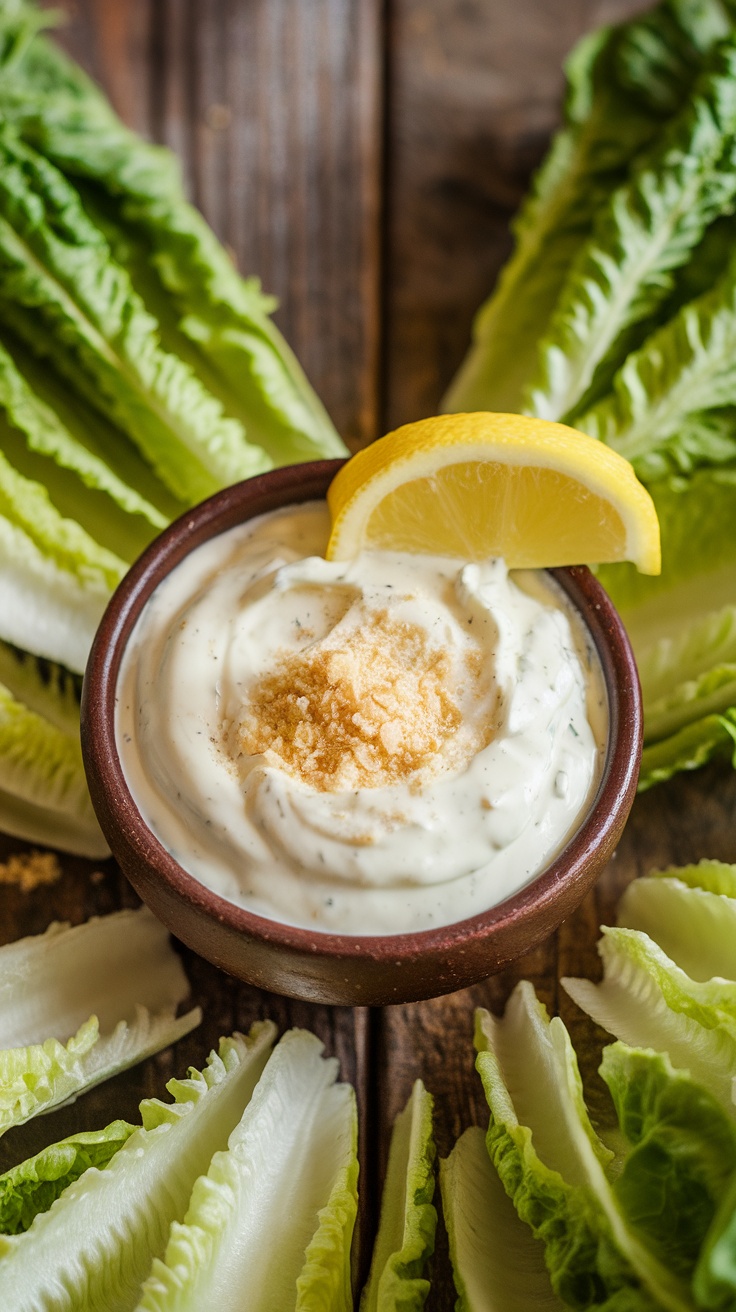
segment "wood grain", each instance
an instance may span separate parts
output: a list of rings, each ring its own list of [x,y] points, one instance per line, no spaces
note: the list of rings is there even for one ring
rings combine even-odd
[[[648,7],[647,0],[600,4],[590,0],[495,0],[491,6],[480,0],[392,0],[389,34],[388,69],[386,240],[384,275],[384,431],[434,412],[468,345],[472,315],[491,290],[511,248],[509,224],[558,120],[564,56],[584,30]]]
[[[222,0],[163,0],[154,10],[155,74],[152,87],[152,128],[157,138],[172,146],[185,162],[190,193],[244,272],[259,274],[265,289],[282,304],[276,318],[344,436],[356,442],[371,440],[376,431],[379,267],[377,222],[380,172],[380,89],[381,7],[377,0],[314,0],[304,5],[288,0],[253,0],[248,4]]]
[[[342,432],[358,443],[394,425],[432,412],[466,347],[472,314],[488,292],[510,248],[508,223],[558,118],[562,57],[584,29],[648,6],[643,0],[350,0],[68,0],[67,48],[104,84],[123,117],[139,130],[177,150],[191,194],[246,273],[257,273],[281,301],[278,319]],[[560,974],[597,974],[597,925],[610,919],[625,883],[648,868],[710,856],[736,861],[736,774],[715,766],[638,798],[619,851],[598,887],[555,937],[501,975],[449,998],[372,1013],[300,1005],[239,985],[185,950],[193,997],[206,1011],[203,1026],[182,1043],[49,1117],[34,1122],[0,1140],[0,1168],[73,1129],[101,1126],[118,1114],[134,1118],[139,1098],[161,1092],[164,1080],[191,1062],[199,1065],[218,1036],[268,1013],[283,1027],[301,1023],[319,1034],[358,1089],[361,1111],[363,1257],[368,1256],[393,1119],[419,1075],[435,1096],[437,1141],[443,1156],[466,1125],[488,1119],[482,1092],[473,1068],[472,1019],[477,1004],[500,1010],[518,978],[531,978],[548,1007],[559,1010],[574,1037],[596,1109],[603,1109],[603,1089],[595,1074],[602,1038],[557,986]],[[0,942],[44,929],[50,917],[73,920],[134,903],[134,896],[111,861],[99,867],[68,859],[60,885],[28,895],[1,888]],[[451,1312],[455,1298],[441,1224],[429,1312]],[[0,857],[24,845],[0,839]]]

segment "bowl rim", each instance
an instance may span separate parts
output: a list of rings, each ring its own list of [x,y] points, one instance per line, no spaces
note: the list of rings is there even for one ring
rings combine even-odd
[[[602,670],[608,701],[608,745],[599,785],[581,824],[550,864],[509,897],[485,911],[448,925],[381,935],[349,935],[290,925],[258,915],[224,898],[186,871],[157,839],[141,815],[126,782],[115,739],[116,686],[125,647],[143,607],[157,585],[190,551],[222,532],[271,509],[324,497],[328,484],[345,461],[337,458],[281,467],[227,487],[180,516],[147,547],[122,580],[108,604],[93,643],[84,678],[81,713],[82,755],[94,808],[113,853],[121,846],[150,868],[189,909],[265,945],[335,962],[387,958],[396,966],[421,954],[452,951],[539,916],[569,884],[581,881],[599,849],[614,845],[621,810],[631,800],[638,776],[642,741],[641,693],[635,661],[623,623],[603,587],[586,566],[552,568],[548,572],[560,584],[592,637]]]

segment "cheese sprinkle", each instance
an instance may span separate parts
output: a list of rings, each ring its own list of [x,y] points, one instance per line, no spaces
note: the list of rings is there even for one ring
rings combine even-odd
[[[144,819],[184,868],[223,896],[260,914],[286,923],[351,934],[393,933],[451,923],[496,905],[538,874],[562,847],[592,802],[601,773],[607,732],[606,696],[598,661],[581,623],[559,589],[545,573],[508,572],[500,559],[473,565],[451,558],[368,551],[349,563],[324,560],[329,523],[324,503],[311,503],[262,515],[194,550],[153,593],[128,643],[118,686],[117,741],[126,778]]]

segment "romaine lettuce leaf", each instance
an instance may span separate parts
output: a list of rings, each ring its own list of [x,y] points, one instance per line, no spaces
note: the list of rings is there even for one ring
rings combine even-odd
[[[39,1153],[0,1175],[0,1234],[17,1234],[25,1232],[37,1214],[47,1211],[63,1190],[91,1166],[103,1169],[134,1131],[136,1127],[119,1119],[102,1130],[78,1133],[45,1148]]]
[[[683,107],[695,77],[712,47],[733,30],[733,15],[717,0],[695,5],[674,0],[616,29],[603,29],[584,38],[569,57],[566,125],[557,137],[515,224],[517,247],[500,276],[497,289],[475,318],[473,344],[443,403],[444,410],[517,410],[523,407],[528,388],[538,369],[538,342],[546,334],[572,264],[590,234],[596,216],[641,153],[657,137],[667,119]],[[645,331],[653,315],[648,313],[639,331]]]
[[[239,1124],[231,1132],[226,1149],[216,1152],[207,1171],[195,1183],[184,1223],[173,1222],[164,1259],[154,1261],[137,1312],[193,1312],[213,1306],[221,1312],[269,1312],[278,1308],[280,1312],[349,1312],[352,1308],[350,1277],[350,1248],[357,1207],[357,1123],[354,1093],[348,1084],[336,1084],[337,1062],[321,1059],[322,1045],[315,1036],[295,1029],[284,1036],[272,1055]]]
[[[632,352],[613,379],[610,396],[575,420],[576,427],[606,442],[632,463],[640,477],[649,480],[660,478],[672,470],[688,473],[698,465],[735,458],[736,436],[732,419],[710,424],[707,413],[736,403],[736,263],[732,258],[724,273],[706,293],[686,305],[668,322],[652,334],[638,351]]]
[[[736,982],[736,898],[685,883],[674,870],[670,876],[646,877],[633,880],[626,889],[619,903],[617,916],[619,926],[643,932],[656,942],[672,961],[695,981],[706,981],[716,977]]]
[[[58,662],[79,673],[84,670],[91,643],[112,591],[98,570],[87,572],[81,560],[75,569],[69,554],[70,569],[59,564],[42,550],[24,530],[0,512],[0,639],[38,655]]]
[[[50,457],[60,466],[75,474],[82,486],[77,493],[77,500],[81,500],[84,487],[107,494],[112,502],[129,515],[142,515],[152,528],[160,530],[167,525],[168,519],[132,486],[116,474],[109,461],[112,450],[105,451],[105,459],[76,438],[65,426],[56,411],[39,397],[39,371],[35,371],[34,386],[30,386],[7,349],[0,344],[0,404],[10,426],[23,436],[29,450],[40,456]],[[7,443],[13,439],[7,432],[3,439],[3,450],[13,464],[13,454],[8,452]],[[27,368],[30,362],[27,355],[20,350],[20,355]],[[125,440],[119,433],[116,445]],[[84,408],[82,402],[75,410]]]
[[[76,191],[51,163],[18,141],[7,128],[0,136],[0,301],[4,322],[36,353],[51,360],[88,399],[124,430],[174,494],[185,501],[197,501],[222,486],[266,469],[271,463],[260,448],[246,442],[240,423],[223,415],[221,405],[182,361],[160,349],[155,322],[131,287],[126,271],[116,264],[101,233],[86,216]]]
[[[497,289],[476,315],[471,348],[441,406],[446,411],[488,410],[515,411],[521,408],[525,390],[537,367],[539,338],[546,330],[572,263],[591,231],[597,210],[622,181],[632,160],[657,135],[667,117],[680,108],[704,50],[729,29],[714,5],[705,5],[697,15],[693,7],[660,5],[652,14],[617,28],[604,28],[583,38],[568,58],[566,68],[568,84],[565,120],[514,224],[515,251],[500,275]]]
[[[268,316],[276,302],[261,292],[257,279],[240,279],[230,258],[198,212],[185,201],[177,162],[170,152],[139,139],[120,122],[99,90],[56,48],[41,37],[31,43],[0,86],[0,108],[29,142],[70,177],[92,183],[116,220],[143,240],[153,276],[175,301],[179,331],[188,339],[202,368],[211,369],[220,381],[212,384],[227,410],[243,421],[250,441],[261,444],[276,464],[348,453],[294,356]]]
[[[108,856],[108,847],[97,822],[88,793],[81,755],[78,727],[71,733],[23,705],[0,682],[0,829],[17,837],[37,841],[41,839],[51,845],[92,857]]]
[[[435,1186],[434,1166],[435,1150],[432,1121],[433,1101],[420,1080],[416,1080],[408,1102],[394,1122],[382,1198],[379,1228],[374,1247],[368,1279],[360,1300],[360,1312],[394,1312],[394,1308],[412,1312],[423,1307],[430,1289],[430,1281],[423,1276],[426,1264],[433,1251],[437,1216],[432,1200]]]
[[[703,858],[700,862],[684,866],[670,867],[649,872],[648,879],[676,879],[689,887],[703,890],[731,898],[736,898],[736,865]]]
[[[640,641],[640,676],[646,697],[647,709],[653,712],[658,705],[664,708],[670,705],[675,709],[681,697],[684,703],[698,701],[700,681],[721,668],[725,671],[736,664],[736,604],[729,604],[707,612],[679,631],[666,632],[652,642]],[[695,704],[696,718],[700,718],[699,706]],[[650,737],[664,736],[651,732]]]
[[[42,485],[20,476],[0,452],[0,639],[61,663],[82,673],[91,641],[110,594],[125,572],[125,563],[95,541],[74,521],[60,516]]]
[[[39,552],[48,557],[55,566],[74,574],[80,579],[111,591],[121,579],[125,571],[125,564],[111,552],[94,541],[75,520],[64,518],[54,507],[44,486],[20,475],[7,460],[4,454],[0,453],[0,512],[6,520],[19,528]]]
[[[666,1266],[690,1285],[703,1243],[736,1173],[736,1126],[717,1101],[684,1071],[675,1070],[666,1053],[636,1050],[617,1043],[604,1049],[600,1073],[613,1098],[620,1128],[630,1147],[612,1187],[627,1222],[647,1247]]]
[[[489,1154],[518,1213],[543,1243],[553,1289],[572,1309],[628,1309],[693,1309],[687,1286],[649,1251],[629,1226],[605,1171],[612,1157],[593,1129],[585,1106],[577,1063],[566,1029],[558,1017],[550,1021],[528,981],[518,984],[500,1022],[481,1009],[476,1014],[477,1063],[491,1113],[487,1142]]]
[[[736,1024],[732,1015],[718,1007],[702,994],[704,986],[695,984],[645,934],[623,929],[605,929],[597,947],[604,965],[604,976],[600,985],[585,979],[563,979],[561,983],[573,1000],[598,1024],[618,1038],[634,1047],[666,1051],[674,1067],[689,1071],[692,1077],[713,1095],[731,1115],[736,1115],[733,1099],[733,1084],[736,1071]]]
[[[150,486],[154,479],[153,471],[134,455],[123,461],[111,457],[113,451],[119,458],[121,446],[135,450],[119,430],[112,441],[97,443],[89,422],[89,409],[81,401],[74,409],[74,434],[65,426],[59,413],[42,399],[42,391],[49,393],[48,376],[40,386],[38,366],[33,372],[33,388],[7,350],[0,344],[0,449],[17,474],[44,486],[55,508],[66,518],[74,521],[92,537],[131,563],[156,533],[166,527],[171,518],[137,489]],[[114,466],[126,466],[129,482],[124,480]],[[15,349],[28,370],[28,355]],[[98,428],[106,423],[100,416]]]
[[[729,1189],[721,1201],[721,1205],[703,1245],[693,1279],[693,1288],[698,1308],[707,1309],[727,1309],[733,1307],[736,1296],[736,1175],[733,1175]]]
[[[144,516],[155,528],[161,520],[166,524],[186,510],[186,503],[174,496],[165,486],[133,442],[94,405],[87,402],[79,392],[71,389],[65,378],[58,373],[48,359],[40,358],[4,325],[0,325],[0,342],[33,394],[47,409],[52,411],[65,431],[95,459],[99,475],[90,485],[104,492],[107,499],[113,500],[104,470],[110,471],[120,492],[120,502],[134,511],[140,495],[147,506]],[[69,464],[63,445],[60,441],[53,457],[61,467]],[[125,489],[129,489],[135,494],[131,503]],[[81,470],[80,477],[88,478]],[[26,443],[31,446],[29,435]]]
[[[474,1125],[459,1138],[447,1159],[440,1159],[440,1181],[443,1212],[449,1240],[449,1248],[458,1300],[454,1306],[457,1312],[560,1312],[566,1307],[553,1291],[545,1264],[543,1247],[516,1213],[489,1158],[483,1131]]]
[[[37,657],[21,649],[0,641],[0,682],[15,699],[73,739],[79,736],[79,714],[82,679],[61,665]]]
[[[254,1025],[248,1038],[237,1035],[222,1041],[201,1073],[191,1069],[187,1079],[169,1081],[172,1104],[150,1099],[140,1105],[143,1122],[102,1171],[90,1166],[44,1213],[38,1214],[25,1234],[0,1237],[0,1304],[17,1312],[80,1312],[104,1307],[133,1312],[154,1257],[163,1254],[171,1221],[183,1219],[195,1180],[207,1170],[214,1153],[222,1149],[248,1103],[268,1057],[275,1028],[268,1022]]]
[[[190,990],[180,961],[169,945],[167,932],[144,907],[91,920],[75,928],[53,923],[45,934],[25,938],[0,948],[0,1133],[30,1117],[68,1100],[177,1040],[201,1021],[201,1011],[197,1008],[177,1019],[176,1008]],[[90,1015],[92,998],[97,1014]]]
[[[722,714],[712,714],[691,722],[670,737],[646,746],[643,751],[638,785],[639,791],[645,791],[653,785],[667,780],[680,772],[697,769],[715,759],[730,757],[732,764],[736,769],[736,706],[727,708]]]
[[[624,953],[637,968],[645,970],[659,986],[669,1005],[705,1025],[726,1025],[736,1033],[736,981],[716,975],[708,970],[708,944],[700,944],[700,950],[693,948],[691,956],[697,962],[696,977],[690,975],[671,959],[657,941],[639,929],[603,926],[604,941],[615,943],[614,953]]]
[[[736,44],[732,37],[719,44],[682,110],[663,129],[653,146],[633,169],[627,182],[597,211],[591,236],[571,265],[546,333],[539,345],[539,367],[526,392],[522,406],[526,412],[554,420],[569,416],[594,398],[597,372],[623,362],[632,346],[632,328],[650,317],[672,289],[675,271],[684,265],[712,221],[731,208],[736,194]]]
[[[697,469],[690,478],[672,477],[650,487],[660,523],[663,566],[662,576],[648,579],[627,565],[599,567],[598,575],[619,610],[630,635],[640,674],[644,706],[645,743],[640,784],[643,788],[682,769],[696,768],[716,754],[732,753],[735,718],[732,675],[736,660],[736,539],[728,527],[736,515],[736,468]]]
[[[656,701],[649,701],[646,710],[646,741],[658,743],[672,736],[685,727],[736,704],[736,662],[724,665],[716,665],[694,679],[679,683],[669,692]]]
[[[57,12],[40,8],[27,0],[0,0],[0,67],[5,75],[24,54],[33,38],[40,31],[56,24],[60,20]]]

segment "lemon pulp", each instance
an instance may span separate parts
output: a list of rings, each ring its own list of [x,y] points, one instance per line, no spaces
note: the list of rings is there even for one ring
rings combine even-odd
[[[327,495],[333,525],[327,553],[329,559],[348,559],[364,548],[426,553],[478,560],[502,555],[511,569],[632,560],[644,573],[660,572],[659,528],[653,503],[626,460],[596,440],[563,425],[520,415],[478,414],[441,416],[404,426],[354,456],[335,477]]]

